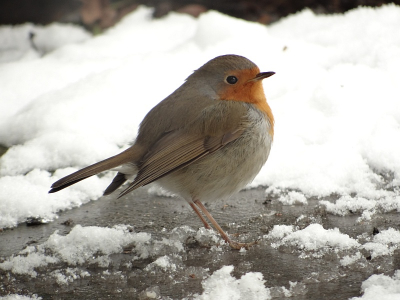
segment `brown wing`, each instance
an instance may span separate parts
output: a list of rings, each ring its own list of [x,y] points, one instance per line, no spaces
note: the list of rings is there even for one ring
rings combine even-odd
[[[143,159],[139,167],[139,171],[135,179],[119,196],[119,198],[135,189],[150,183],[172,172],[189,165],[199,159],[217,150],[240,137],[245,130],[242,126],[234,130],[214,136],[202,136],[196,135],[180,130],[168,133],[155,144]]]

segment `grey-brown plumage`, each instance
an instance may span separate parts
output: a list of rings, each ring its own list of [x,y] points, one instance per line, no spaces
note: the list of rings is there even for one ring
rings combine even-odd
[[[135,179],[120,193],[120,197],[140,187],[155,181],[164,187],[186,199],[207,227],[207,223],[193,204],[194,202],[220,232],[224,239],[233,247],[244,246],[233,242],[228,237],[200,203],[201,199],[209,200],[230,195],[242,188],[257,174],[268,157],[273,136],[273,117],[265,98],[261,83],[261,79],[271,76],[274,72],[260,73],[258,67],[246,58],[234,55],[226,55],[213,59],[189,76],[185,83],[151,110],[142,121],[134,144],[124,152],[78,171],[59,180],[52,185],[50,193],[56,192],[75,183],[106,170],[118,168],[119,172],[103,194],[107,195],[118,189],[130,176]]]

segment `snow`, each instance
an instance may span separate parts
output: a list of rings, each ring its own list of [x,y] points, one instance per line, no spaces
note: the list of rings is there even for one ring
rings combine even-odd
[[[400,298],[400,270],[397,270],[393,276],[387,276],[383,274],[375,274],[370,277],[362,283],[362,290],[364,294],[360,297],[355,297],[351,300],[361,299],[366,300],[374,300],[378,299],[383,300],[396,300]]]
[[[325,200],[321,200],[320,203],[325,206],[327,211],[333,214],[343,216],[347,215],[351,213],[362,213],[358,220],[360,221],[367,220],[371,220],[371,216],[377,212],[386,212],[395,211],[400,212],[400,197],[397,195],[390,196],[375,200],[376,199],[369,199],[362,197],[353,197],[349,195],[346,195],[341,197],[334,203]]]
[[[120,253],[124,247],[135,242],[137,249],[143,247],[142,245],[149,241],[151,237],[148,233],[129,233],[129,227],[124,225],[116,226],[113,228],[103,228],[94,226],[84,227],[80,225],[76,225],[67,236],[58,235],[58,230],[52,234],[46,242],[37,246],[29,246],[23,250],[16,256],[12,256],[0,264],[0,268],[4,270],[9,270],[16,274],[26,274],[32,277],[36,277],[38,273],[34,270],[39,267],[45,267],[50,264],[54,264],[62,262],[72,266],[87,264],[95,264],[106,268],[110,262],[109,254]],[[60,275],[56,274],[57,278]]]
[[[264,238],[274,241],[270,245],[274,248],[278,248],[282,246],[287,247],[293,247],[302,252],[301,258],[307,257],[309,251],[312,257],[321,257],[327,252],[339,250],[341,251],[359,247],[360,245],[357,241],[347,235],[340,232],[338,228],[330,229],[325,229],[319,224],[311,224],[304,229],[298,230],[290,225],[275,225],[269,234],[264,236]]]
[[[367,250],[371,251],[371,257],[373,258],[384,255],[391,255],[396,250],[400,248],[400,232],[392,228],[387,229],[382,231],[376,235],[374,237],[372,241],[365,244],[364,247]]]
[[[164,270],[168,270],[175,271],[176,269],[176,265],[172,263],[169,257],[167,256],[164,256],[157,258],[153,263],[149,264],[146,268],[146,270],[150,270],[155,266],[157,266]]]
[[[321,257],[328,253],[337,253],[341,258],[340,262],[342,266],[348,266],[364,258],[358,250],[365,250],[371,254],[371,259],[373,260],[380,256],[387,256],[392,255],[395,250],[400,249],[400,231],[390,228],[384,230],[373,236],[372,240],[366,239],[364,235],[354,238],[340,232],[338,228],[328,229],[324,229],[322,225],[314,223],[302,229],[292,225],[275,225],[271,231],[266,235],[264,235],[264,239],[271,241],[272,248],[287,248],[294,249],[300,253],[299,257],[303,258],[312,257]],[[343,255],[340,253],[354,253],[350,255]]]
[[[361,211],[367,220],[373,213],[370,206],[399,209],[400,139],[398,95],[400,91],[400,38],[394,33],[400,25],[400,8],[391,4],[377,9],[360,8],[342,15],[318,16],[307,10],[286,18],[269,27],[236,19],[211,11],[196,19],[186,15],[172,13],[160,20],[151,20],[151,9],[142,7],[100,36],[92,37],[79,27],[55,24],[44,27],[29,24],[15,27],[3,26],[0,32],[0,39],[8,42],[7,55],[0,69],[0,98],[0,143],[11,148],[0,159],[0,185],[4,192],[0,197],[0,204],[12,208],[0,214],[0,227],[13,227],[34,213],[54,220],[57,211],[81,205],[91,199],[97,199],[107,182],[97,177],[69,188],[58,195],[46,195],[45,189],[69,168],[80,168],[122,151],[134,139],[139,123],[147,111],[179,86],[192,71],[217,55],[232,53],[244,55],[258,64],[261,70],[275,70],[277,75],[264,81],[266,94],[276,119],[275,141],[269,160],[251,186],[266,185],[281,193],[294,188],[299,195],[289,194],[280,200],[286,204],[305,203],[308,196],[325,196],[335,193],[347,198],[357,194],[349,202],[351,206],[366,199],[371,205]],[[26,197],[14,192],[26,185],[24,177],[30,177],[30,200],[39,206],[35,211],[23,209]],[[34,32],[38,51],[26,46],[28,32]],[[58,200],[77,190],[81,191],[67,203]],[[329,208],[332,213],[343,214],[343,208],[338,204]],[[392,179],[386,183],[383,174],[391,174]],[[31,182],[35,176],[39,182]]]
[[[222,299],[220,300],[239,299],[251,300],[262,299],[271,299],[269,291],[264,285],[263,274],[256,272],[248,272],[239,279],[235,279],[232,275],[230,275],[234,268],[233,266],[225,266],[214,272],[211,276],[202,282],[202,285],[204,290],[203,294],[194,297],[194,299],[203,300]]]
[[[43,54],[48,53],[65,45],[82,42],[89,39],[92,36],[88,33],[75,26],[67,24],[60,24],[54,23],[48,26],[44,26],[29,24],[25,24],[13,26],[0,26],[0,63],[4,63],[14,61],[27,61],[39,58]],[[33,47],[28,37],[30,33],[34,33],[33,41],[34,45]]]
[[[305,196],[303,196],[305,195],[295,191],[291,191],[286,195],[281,195],[278,200],[279,201],[283,204],[285,205],[302,204],[307,204],[307,200]]]
[[[12,228],[32,217],[53,221],[59,211],[74,208],[99,198],[115,173],[109,172],[102,177],[95,176],[55,194],[47,194],[51,183],[68,174],[124,150],[135,137],[140,121],[151,108],[177,88],[191,72],[215,56],[230,53],[246,56],[257,64],[262,71],[275,71],[276,75],[264,81],[266,95],[276,120],[274,144],[268,162],[249,187],[267,186],[266,195],[277,195],[277,200],[284,205],[308,205],[308,198],[320,199],[333,194],[338,196],[337,200],[320,200],[319,204],[330,214],[345,216],[355,213],[359,215],[358,222],[368,222],[378,213],[400,212],[400,107],[397,102],[400,92],[400,6],[386,5],[379,8],[359,8],[340,15],[315,15],[307,9],[269,26],[243,21],[211,11],[201,15],[198,19],[175,13],[158,20],[151,19],[152,9],[140,7],[102,35],[92,36],[77,26],[56,24],[41,26],[30,24],[0,27],[0,144],[10,148],[0,159],[0,228]],[[92,275],[81,267],[92,264],[105,268],[110,264],[110,255],[121,252],[124,247],[134,243],[133,261],[155,256],[155,260],[144,268],[146,272],[175,272],[182,269],[183,244],[189,235],[194,235],[199,242],[221,243],[220,237],[201,227],[197,232],[185,226],[173,229],[169,239],[154,240],[147,232],[138,233],[125,225],[108,228],[76,225],[66,236],[55,232],[42,244],[31,246],[0,262],[0,268],[13,273],[36,277],[38,269],[52,266],[54,270],[49,273],[58,283],[66,285],[74,280]],[[349,268],[366,263],[364,251],[369,253],[372,261],[393,255],[400,247],[400,232],[392,227],[382,231],[372,238],[352,237],[335,229],[312,223],[303,228],[292,225],[276,225],[263,239],[275,249],[291,249],[303,260],[336,254],[340,268]],[[225,266],[211,274],[201,268],[190,270],[201,278],[204,292],[195,299],[268,299],[276,295],[289,297],[304,290],[302,283],[290,283],[290,287],[269,287],[259,272],[248,272],[238,279],[232,276],[233,266]],[[362,283],[363,295],[356,299],[398,299],[400,292],[400,270],[393,275],[373,275]],[[36,296],[9,295],[0,299],[42,299]],[[171,196],[168,192],[152,187],[148,193]],[[34,33],[34,48],[27,37],[30,32]],[[145,293],[158,294],[154,286]],[[213,245],[210,251],[221,251],[220,247]]]
[[[27,296],[23,296],[15,294],[14,294],[3,297],[0,297],[1,300],[42,300],[43,298],[36,295],[35,295],[31,297]]]
[[[76,168],[64,168],[56,171],[52,176],[48,171],[35,169],[25,175],[7,176],[0,177],[0,189],[2,192],[0,196],[0,224],[4,227],[11,227],[26,221],[27,217],[40,217],[44,219],[51,220],[57,218],[56,212],[62,210],[81,205],[101,196],[105,188],[112,179],[112,176],[106,176],[100,179],[96,178],[92,178],[88,179],[88,184],[81,184],[63,194],[56,194],[51,200],[47,195],[48,189],[55,178],[60,178],[69,174],[77,170]]]

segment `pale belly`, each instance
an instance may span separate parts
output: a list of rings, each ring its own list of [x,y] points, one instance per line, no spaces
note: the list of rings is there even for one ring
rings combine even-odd
[[[266,121],[263,114],[253,109],[249,109],[249,118],[251,125],[240,138],[211,154],[180,170],[176,171],[157,181],[162,187],[188,200],[195,199],[206,201],[227,197],[237,192],[253,180],[267,160],[271,148],[272,138],[269,133],[269,128],[270,124]]]

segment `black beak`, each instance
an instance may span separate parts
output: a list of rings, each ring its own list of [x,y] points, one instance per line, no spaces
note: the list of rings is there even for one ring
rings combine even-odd
[[[249,81],[257,81],[262,80],[271,76],[275,74],[276,73],[271,71],[269,72],[262,72],[256,75],[257,76]]]

